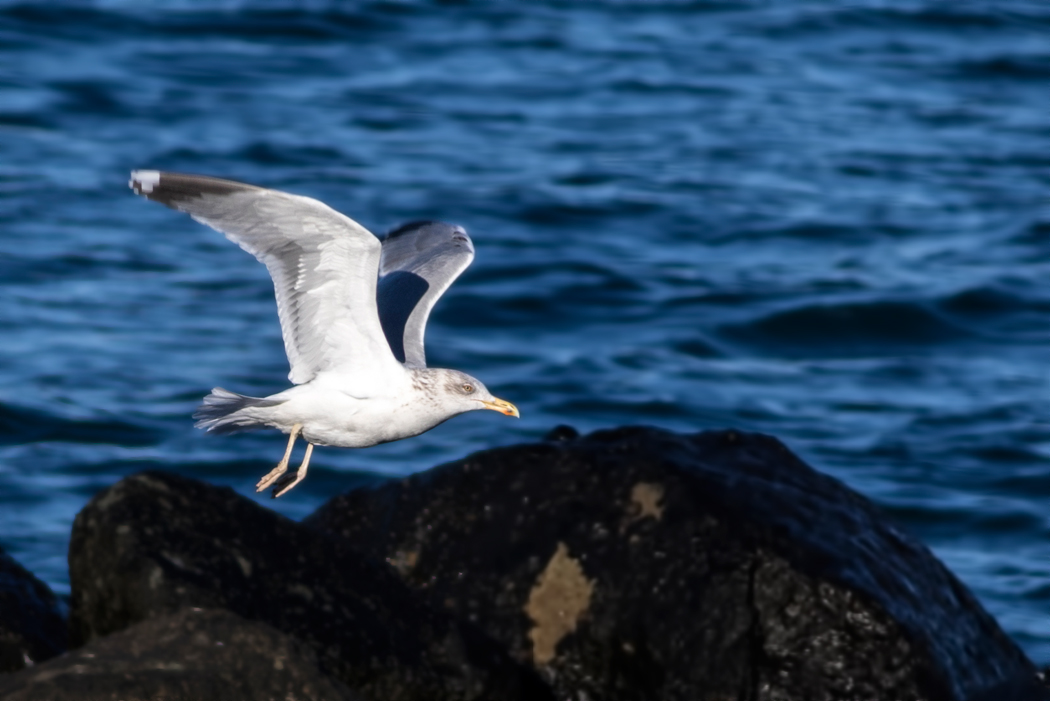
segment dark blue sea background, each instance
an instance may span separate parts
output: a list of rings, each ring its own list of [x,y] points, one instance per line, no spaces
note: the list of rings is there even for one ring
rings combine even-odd
[[[634,0],[535,0],[531,2],[11,2],[0,4],[0,545],[60,592],[69,592],[65,557],[72,519],[94,493],[132,472],[155,467],[230,486],[248,496],[286,444],[277,433],[215,438],[193,428],[190,413],[213,385],[260,396],[286,388],[288,371],[267,271],[236,246],[183,215],[135,197],[126,186],[130,168],[156,168],[228,177],[320,198],[379,234],[407,220],[432,217],[465,225],[475,241],[477,260],[434,310],[427,339],[430,364],[466,370],[521,408],[520,422],[489,412],[465,414],[417,438],[364,450],[318,449],[306,482],[269,506],[298,519],[370,474],[407,475],[485,448],[538,439],[558,423],[584,430],[644,423],[684,432],[730,427],[774,434],[810,463],[868,496],[932,547],[1038,663],[1050,662],[1050,4],[1041,0],[805,2]]]

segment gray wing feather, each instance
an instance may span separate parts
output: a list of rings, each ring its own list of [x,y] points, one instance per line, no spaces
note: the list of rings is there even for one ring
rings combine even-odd
[[[381,324],[395,358],[409,367],[426,367],[424,344],[425,327],[430,313],[438,299],[470,264],[474,257],[474,247],[469,237],[461,227],[441,222],[426,221],[409,223],[390,232],[383,240],[377,303]]]
[[[152,171],[134,171],[130,185],[136,193],[182,212],[221,232],[265,264],[273,281],[286,352],[291,368],[289,379],[296,384],[308,382],[321,372],[336,371],[362,378],[363,382],[378,382],[384,371],[400,367],[394,359],[384,337],[375,305],[378,267],[382,249],[379,239],[355,222],[314,199],[209,177]]]

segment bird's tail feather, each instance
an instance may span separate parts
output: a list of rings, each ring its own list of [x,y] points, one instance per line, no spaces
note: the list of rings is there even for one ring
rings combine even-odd
[[[196,420],[195,426],[214,433],[223,434],[266,428],[267,424],[243,410],[258,407],[270,407],[282,404],[280,400],[275,400],[251,397],[231,392],[222,388],[215,388],[204,399],[193,415]]]

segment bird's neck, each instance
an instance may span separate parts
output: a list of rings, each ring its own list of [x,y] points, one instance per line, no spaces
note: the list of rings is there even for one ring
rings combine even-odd
[[[444,370],[437,368],[408,368],[407,370],[410,381],[414,388],[422,392],[426,392],[443,382]]]

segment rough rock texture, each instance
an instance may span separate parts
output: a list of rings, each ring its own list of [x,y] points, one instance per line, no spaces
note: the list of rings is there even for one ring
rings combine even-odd
[[[59,602],[51,590],[0,549],[0,673],[20,670],[28,664],[35,664],[55,656],[65,651],[67,644],[66,624]]]
[[[251,620],[265,622],[309,645],[317,653],[322,669],[368,699],[550,699],[550,691],[532,670],[513,662],[499,646],[481,632],[429,607],[402,582],[391,568],[261,507],[226,488],[218,488],[168,473],[149,472],[129,477],[96,496],[75,519],[70,547],[71,629],[75,645],[124,629],[136,622],[172,613],[188,606],[226,609]]]
[[[188,701],[286,701],[352,701],[356,698],[343,685],[320,671],[314,651],[265,624],[248,621],[226,611],[196,609],[139,623],[121,632],[93,642],[73,652],[22,672],[0,677],[0,699],[7,701]]]
[[[1014,698],[1035,698],[1035,668],[960,582],[922,545],[886,521],[868,500],[807,466],[772,437],[728,432],[677,435],[653,429],[627,428],[577,438],[564,428],[545,443],[490,450],[427,472],[332,499],[305,523],[392,562],[409,585],[488,631],[521,660],[530,660],[552,681],[559,698],[623,699],[884,700],[994,698],[998,689]]]

